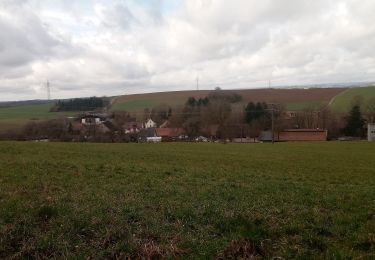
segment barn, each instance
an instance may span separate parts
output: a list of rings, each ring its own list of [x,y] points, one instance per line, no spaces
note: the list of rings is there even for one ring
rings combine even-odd
[[[327,141],[327,134],[328,136],[327,130],[315,129],[288,129],[278,133],[278,141]]]

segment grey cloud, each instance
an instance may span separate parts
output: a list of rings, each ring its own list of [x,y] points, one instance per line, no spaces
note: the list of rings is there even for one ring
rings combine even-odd
[[[217,0],[185,0],[180,8],[167,14],[162,12],[163,0],[153,0],[144,5],[135,0],[115,0],[109,1],[97,0],[96,12],[88,14],[79,9],[79,5],[74,5],[74,12],[79,21],[87,21],[85,27],[75,27],[74,19],[68,22],[50,19],[26,0],[2,0],[0,5],[0,90],[8,90],[12,85],[30,90],[30,86],[47,77],[55,83],[54,93],[63,97],[96,94],[109,95],[114,94],[194,88],[194,77],[199,74],[202,86],[209,88],[219,85],[225,88],[252,87],[263,87],[270,77],[276,84],[316,83],[375,78],[375,58],[372,47],[375,43],[375,21],[371,12],[375,9],[375,2],[371,0],[285,0],[235,0],[231,1]],[[63,13],[69,10],[69,1],[64,0]],[[26,95],[46,95],[37,89]],[[8,19],[9,14],[15,15],[15,19]],[[37,1],[39,6],[43,7],[43,1]]]
[[[129,29],[129,28],[132,24],[137,23],[137,20],[127,6],[123,5],[124,4],[117,3],[116,5],[109,7],[103,7],[102,12],[102,23],[107,27],[112,28],[117,27],[123,29]]]
[[[99,6],[98,10],[102,24],[106,27],[112,29],[116,28],[121,29],[128,32],[131,27],[137,27],[134,29],[138,30],[143,27],[156,26],[160,26],[163,24],[164,18],[162,11],[163,0],[150,0],[141,8],[137,5],[137,1],[117,1],[111,5],[104,4]]]
[[[53,55],[53,49],[60,43],[50,35],[42,24],[42,22],[33,14],[20,10],[14,12],[10,15],[0,15],[0,32],[1,30],[0,39],[1,44],[0,53],[0,67],[16,68],[20,66],[24,66],[35,60],[45,58]]]

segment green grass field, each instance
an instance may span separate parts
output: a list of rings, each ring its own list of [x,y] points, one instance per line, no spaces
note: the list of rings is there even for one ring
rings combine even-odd
[[[352,102],[355,97],[359,96],[364,99],[362,100],[365,102],[370,99],[375,97],[375,86],[369,86],[371,87],[352,88],[345,91],[335,97],[331,105],[331,108],[336,112],[347,112],[350,110]]]
[[[142,111],[146,108],[152,109],[152,108],[162,104],[167,104],[171,106],[175,106],[182,105],[187,101],[183,99],[179,100],[171,100],[167,101],[163,100],[145,100],[139,99],[141,100],[135,100],[116,103],[114,105],[111,109],[114,110],[124,110],[132,112],[133,111]],[[297,102],[295,103],[286,103],[286,109],[291,110],[295,110],[299,111],[308,108],[314,108],[318,109],[324,105],[324,102]],[[246,106],[247,102],[240,103],[240,107]]]
[[[375,147],[373,143],[361,142],[291,143],[246,145],[224,144],[101,144],[0,142],[0,258],[123,258],[127,256],[137,258],[179,258],[202,259],[212,258],[233,259],[245,253],[262,258],[278,257],[308,259],[347,259],[359,257],[370,259],[375,257]]]
[[[316,107],[320,107],[328,104],[331,99],[340,93],[346,90],[345,88],[314,88],[312,89],[254,89],[232,90],[234,91],[242,96],[243,101],[240,105],[245,105],[249,102],[279,103],[286,106],[289,110],[302,110],[306,108]],[[199,91],[177,91],[128,95],[115,97],[113,105],[110,109],[115,110],[142,111],[146,108],[152,108],[161,104],[165,104],[173,107],[176,106],[184,105],[189,97],[202,98],[207,96],[212,91],[208,90],[203,90]]]
[[[53,104],[41,104],[21,106],[9,107],[4,108],[0,108],[0,131],[17,128],[22,126],[31,121],[44,120],[50,119],[57,118],[61,116],[67,116],[76,114],[76,112],[66,112],[62,113],[58,112],[50,112],[51,107],[52,109]]]

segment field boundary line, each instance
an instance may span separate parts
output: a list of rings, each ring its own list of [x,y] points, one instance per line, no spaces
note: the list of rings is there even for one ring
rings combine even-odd
[[[353,88],[349,88],[345,90],[332,98],[328,104],[328,106],[331,106],[336,99],[338,97],[346,93],[347,92],[348,92]]]

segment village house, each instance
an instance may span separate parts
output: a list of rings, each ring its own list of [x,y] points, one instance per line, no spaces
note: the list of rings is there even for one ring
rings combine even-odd
[[[144,128],[147,128],[145,129],[150,128],[156,128],[157,126],[157,125],[151,118],[149,119],[148,119],[144,126]]]
[[[327,130],[317,129],[288,129],[278,133],[276,137],[278,141],[327,141],[328,134]]]
[[[98,125],[102,124],[105,120],[106,116],[105,115],[93,114],[84,114],[79,117],[81,124],[84,125],[90,126],[91,125]]]
[[[111,121],[107,120],[107,119],[106,115],[102,114],[83,114],[75,119],[74,121],[70,123],[70,127],[74,135],[81,136],[87,139],[91,136],[99,134],[107,134],[111,132],[116,132],[115,126],[113,125]]]
[[[184,133],[184,130],[180,128],[156,128],[156,134],[157,136],[162,138],[163,141],[174,141],[180,139],[180,137],[182,137]]]
[[[124,124],[122,128],[123,128],[125,134],[130,134],[139,133],[144,127],[142,123],[136,122],[128,122]]]
[[[279,141],[283,142],[290,141],[327,141],[328,135],[328,134],[327,130],[315,129],[288,129],[279,132],[275,132],[273,137],[272,135],[272,131],[262,131],[259,137],[259,141],[266,142],[271,142],[274,137],[274,141]]]

